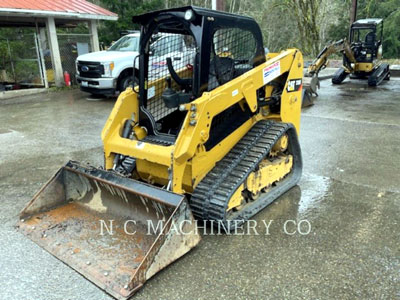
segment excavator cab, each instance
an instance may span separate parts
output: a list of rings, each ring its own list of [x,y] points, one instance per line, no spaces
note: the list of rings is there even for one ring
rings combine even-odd
[[[338,70],[332,79],[332,83],[339,84],[350,74],[350,78],[361,79],[368,78],[368,86],[375,86],[381,83],[384,79],[389,80],[390,78],[389,64],[381,62],[382,55],[383,27],[383,19],[371,18],[369,19],[362,19],[358,20],[351,25],[349,35],[350,47],[351,51],[343,52],[343,67]]]
[[[383,26],[383,19],[362,19],[353,23],[350,29],[350,42],[352,51],[357,62],[362,63],[372,63],[376,59],[380,59],[382,55],[382,48]]]

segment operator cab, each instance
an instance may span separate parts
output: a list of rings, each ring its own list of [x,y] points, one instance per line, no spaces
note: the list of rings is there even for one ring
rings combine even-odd
[[[147,129],[146,142],[154,142],[165,145],[173,144],[188,112],[178,110],[180,105],[192,102],[205,92],[210,91],[226,83],[250,70],[265,61],[265,57],[261,31],[258,25],[252,18],[190,6],[147,13],[140,16],[133,17],[133,22],[142,25],[139,49],[139,86],[137,92],[139,96],[140,108],[139,123]]]
[[[350,30],[350,37],[351,47],[353,51],[355,58],[357,62],[373,62],[373,60],[381,57],[382,53],[383,19],[362,19],[353,23]]]

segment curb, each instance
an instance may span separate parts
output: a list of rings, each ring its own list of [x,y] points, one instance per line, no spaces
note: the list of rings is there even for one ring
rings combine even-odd
[[[21,97],[29,95],[35,95],[46,92],[49,90],[45,88],[33,88],[31,89],[22,89],[18,90],[4,91],[0,92],[0,103],[4,100],[12,99],[14,98]]]

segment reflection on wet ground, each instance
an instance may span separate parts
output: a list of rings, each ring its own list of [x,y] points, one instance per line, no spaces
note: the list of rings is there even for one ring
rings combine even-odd
[[[400,80],[394,79],[377,88],[368,88],[365,81],[356,80],[333,87],[329,80],[322,81],[320,95],[314,106],[303,110],[300,139],[304,164],[301,183],[254,217],[256,234],[232,236],[223,235],[215,236],[205,235],[197,248],[157,275],[136,295],[135,299],[343,299],[394,299],[399,296],[400,251],[398,230],[400,222],[400,133]],[[11,105],[0,105],[0,184],[1,190],[0,237],[1,265],[0,281],[3,285],[0,294],[0,299],[28,299],[64,299],[67,295],[72,299],[112,299],[93,285],[16,232],[13,228],[19,211],[43,183],[63,164],[70,159],[90,162],[94,165],[101,165],[103,161],[100,132],[116,99],[87,102],[86,95],[77,91],[44,94],[27,102]]]

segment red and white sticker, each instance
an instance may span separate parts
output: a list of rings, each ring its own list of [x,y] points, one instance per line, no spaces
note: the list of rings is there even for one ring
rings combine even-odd
[[[280,61],[277,61],[271,65],[264,68],[263,71],[263,83],[266,84],[277,77],[281,74],[280,65]]]

